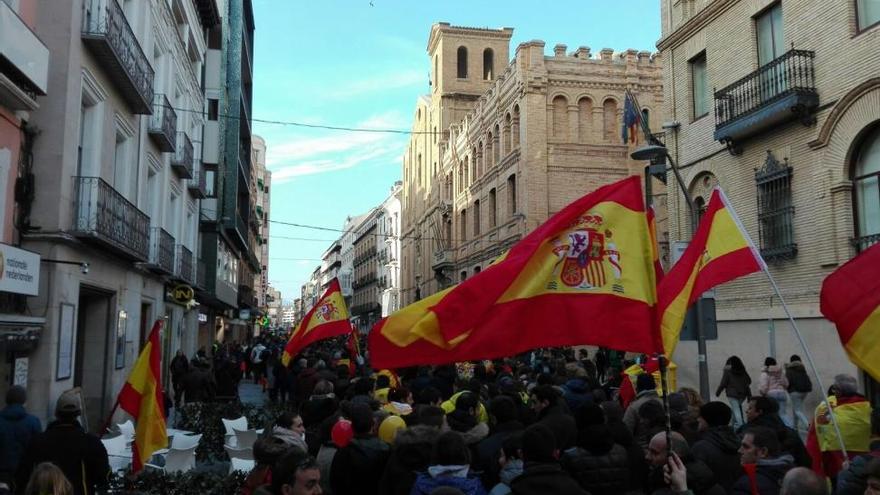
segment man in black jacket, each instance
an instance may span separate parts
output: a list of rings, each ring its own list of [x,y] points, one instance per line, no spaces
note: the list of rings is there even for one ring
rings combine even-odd
[[[669,434],[672,450],[685,465],[687,472],[687,485],[695,495],[724,495],[724,490],[717,482],[716,476],[708,466],[703,462],[694,458],[684,437],[679,433],[674,431]],[[666,432],[661,432],[654,435],[649,442],[646,458],[651,465],[651,471],[649,475],[649,488],[647,492],[656,495],[666,495],[672,493],[666,483],[664,475],[664,467],[669,461]]]
[[[501,395],[492,399],[489,404],[488,410],[493,423],[491,434],[476,445],[476,458],[475,467],[483,473],[484,486],[492,487],[499,481],[498,474],[500,470],[499,461],[500,452],[505,439],[514,433],[523,430],[524,426],[517,418],[517,405],[511,397]]]
[[[559,451],[555,443],[555,437],[550,429],[542,424],[538,423],[527,428],[523,435],[523,450],[524,472],[513,480],[510,487],[514,495],[543,495],[547,494],[562,495],[588,495],[569,474],[563,471],[558,461]]]
[[[719,484],[728,494],[732,493],[733,485],[742,474],[742,470],[738,450],[740,446],[739,439],[730,424],[732,413],[730,407],[722,402],[716,401],[705,404],[700,408],[699,427],[701,435],[700,440],[694,443],[691,449],[693,457],[704,462],[714,473]]]
[[[352,406],[351,415],[352,427],[354,431],[354,437],[347,446],[337,451],[331,464],[330,473],[330,485],[334,495],[360,494],[369,495],[378,493],[379,482],[383,473],[390,454],[390,446],[377,438],[372,432],[374,424],[373,413],[368,404],[358,403]]]
[[[530,399],[533,410],[537,413],[538,422],[548,428],[554,435],[557,447],[560,451],[564,451],[574,446],[578,434],[576,422],[566,409],[561,398],[561,394],[552,385],[538,385],[531,390]]]
[[[46,431],[33,438],[19,464],[16,474],[16,493],[22,493],[35,466],[43,462],[51,462],[60,468],[72,485],[75,495],[94,495],[97,489],[107,487],[110,471],[108,455],[101,441],[94,435],[86,433],[76,419],[81,414],[78,398],[71,394],[63,394],[57,401],[55,411],[56,421],[49,423]]]
[[[797,467],[812,467],[812,459],[798,433],[784,424],[778,413],[779,405],[775,400],[761,396],[750,398],[746,409],[747,423],[736,433],[743,435],[747,429],[757,426],[767,427],[776,432],[783,453],[791,454]]]
[[[784,475],[794,467],[792,455],[782,453],[776,432],[768,427],[749,427],[744,434],[740,449],[742,466],[754,466],[753,475],[743,474],[735,484],[733,490],[734,494],[748,495],[754,493],[752,487],[757,487],[757,492],[763,495],[779,495]],[[752,470],[743,469],[748,473]]]

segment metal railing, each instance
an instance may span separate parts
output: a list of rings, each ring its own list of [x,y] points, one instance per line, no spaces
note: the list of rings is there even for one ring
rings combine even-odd
[[[720,127],[735,119],[742,117],[783,96],[801,91],[806,92],[815,92],[815,76],[813,64],[815,53],[811,51],[793,49],[732,84],[714,93],[716,127]]]
[[[880,233],[876,233],[878,234],[873,234],[861,236],[852,239],[852,243],[855,248],[857,252],[861,252],[876,244],[880,243]]]
[[[195,280],[193,276],[193,255],[192,251],[182,244],[177,244],[177,264],[175,274],[179,279],[193,284]]]
[[[175,139],[175,135],[177,123],[177,115],[165,94],[154,94],[153,107],[153,112],[150,118],[149,133],[157,138],[157,143],[162,151],[169,152],[174,151],[176,143]]]
[[[149,260],[150,218],[101,178],[76,176],[74,180],[74,211],[73,230],[77,234],[98,239],[141,261]]]
[[[84,8],[82,30],[81,35],[88,41],[100,42],[106,45],[98,48],[102,53],[107,52],[106,47],[113,54],[115,61],[125,73],[127,80],[142,102],[148,109],[153,97],[153,88],[154,72],[126,18],[124,12],[116,0],[84,0]]]
[[[207,195],[206,185],[207,187],[205,171],[203,170],[194,170],[191,177],[187,183],[189,190],[194,193],[195,196],[200,199],[204,199]]]
[[[151,230],[150,253],[150,263],[156,267],[169,274],[174,273],[175,265],[174,248],[175,250],[175,240],[172,235],[160,227],[153,227]]]
[[[177,132],[177,144],[174,157],[171,162],[173,168],[178,171],[182,178],[193,178],[194,148],[192,142],[184,131]]]

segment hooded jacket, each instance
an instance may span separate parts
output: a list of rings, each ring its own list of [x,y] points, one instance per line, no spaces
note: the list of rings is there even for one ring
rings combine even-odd
[[[630,432],[636,433],[637,428],[639,421],[638,411],[642,405],[649,401],[661,401],[654,388],[650,390],[644,390],[638,393],[633,401],[627,407],[623,417],[623,423],[629,428]]]
[[[742,474],[738,450],[741,442],[731,426],[724,426],[710,427],[691,448],[691,453],[694,458],[704,462],[714,473],[719,484],[728,494],[732,492],[732,487]]]
[[[563,386],[563,397],[570,411],[574,412],[585,405],[592,403],[593,399],[592,395],[588,390],[587,384],[583,379],[575,378],[567,381]]]
[[[430,426],[417,425],[400,431],[396,437],[394,446],[380,481],[379,492],[385,495],[408,495],[413,487],[418,473],[427,470],[430,462],[434,440],[439,434],[439,430]]]
[[[429,472],[419,473],[411,491],[409,495],[430,495],[437,487],[452,487],[457,489],[466,495],[486,495],[486,491],[478,477],[469,476],[467,466],[431,466]],[[464,476],[460,475],[464,472]]]
[[[716,391],[716,396],[720,396],[723,390],[728,398],[743,400],[747,399],[751,397],[751,378],[745,370],[738,372],[733,370],[731,365],[725,366],[721,381]]]
[[[781,367],[777,365],[773,365],[765,368],[761,374],[759,384],[759,394],[766,396],[775,392],[777,393],[781,392],[786,394],[788,387],[788,381]]]
[[[559,404],[553,406],[549,406],[540,411],[538,421],[538,423],[545,425],[552,431],[556,440],[556,444],[560,452],[568,449],[574,446],[578,433],[575,419],[569,414],[563,410],[563,406]]]
[[[523,470],[523,460],[510,458],[501,469],[499,476],[500,482],[495,485],[489,493],[489,495],[506,495],[511,493],[511,489],[510,486],[515,478],[522,474]]]
[[[798,361],[793,361],[785,365],[785,374],[788,381],[788,392],[808,393],[812,391],[812,383],[802,362]]]
[[[476,445],[475,452],[475,468],[483,472],[482,478],[487,486],[493,486],[498,482],[499,470],[498,461],[501,449],[504,442],[509,436],[519,431],[523,431],[525,427],[521,422],[514,420],[497,425],[491,435],[482,440]]]
[[[574,479],[563,470],[557,462],[551,463],[526,463],[523,473],[514,479],[510,485],[512,493],[516,495],[589,495],[589,493],[582,489]]]
[[[754,481],[759,495],[778,495],[781,487],[782,481],[786,473],[794,467],[792,456],[786,454],[779,457],[773,458],[762,459],[757,462]],[[752,495],[752,481],[748,474],[743,474],[735,484],[732,493],[738,495]]]
[[[27,413],[23,405],[17,404],[12,404],[5,407],[0,413],[0,482],[9,482],[14,474],[19,461],[31,439],[42,431],[40,421],[34,416]]]
[[[379,483],[390,453],[390,446],[373,435],[356,435],[347,446],[337,451],[333,459],[330,470],[330,484],[334,495],[359,494],[378,494]]]

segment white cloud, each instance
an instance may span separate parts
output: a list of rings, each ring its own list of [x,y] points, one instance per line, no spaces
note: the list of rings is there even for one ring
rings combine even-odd
[[[373,93],[390,91],[413,86],[422,85],[427,88],[429,80],[425,71],[409,69],[381,74],[361,79],[357,79],[335,87],[325,88],[319,94],[324,98],[335,100],[345,100]]]
[[[391,163],[400,152],[401,145],[376,146],[343,156],[338,159],[323,159],[300,162],[289,166],[272,169],[272,181],[274,185],[286,182],[300,176],[320,174],[352,168],[368,162],[379,160],[386,160]]]

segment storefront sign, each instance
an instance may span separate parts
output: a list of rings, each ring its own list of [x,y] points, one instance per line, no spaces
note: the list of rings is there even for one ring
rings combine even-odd
[[[0,291],[36,296],[39,290],[40,258],[39,254],[24,250],[5,244],[0,244]]]
[[[201,323],[207,323],[208,319],[208,318],[207,314],[203,313],[200,312],[198,315],[198,322]]]
[[[248,309],[241,309],[239,313],[239,318],[243,320],[249,320],[250,318],[250,310]]]
[[[171,288],[169,296],[173,302],[183,305],[188,305],[193,299],[195,294],[192,286],[181,284]]]
[[[14,374],[13,381],[13,385],[19,385],[17,386],[27,387],[28,371],[29,360],[27,357],[15,358]]]

